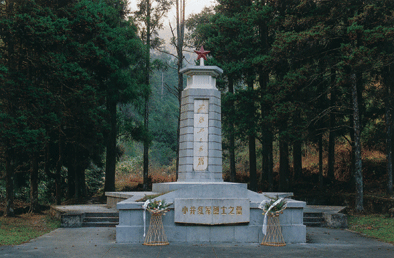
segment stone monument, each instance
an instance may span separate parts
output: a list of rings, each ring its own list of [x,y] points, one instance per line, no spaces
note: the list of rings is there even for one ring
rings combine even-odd
[[[222,173],[221,108],[221,94],[216,88],[216,77],[223,72],[219,67],[203,65],[208,52],[201,47],[200,51],[196,51],[201,66],[190,66],[181,70],[187,77],[187,86],[182,93],[180,129],[180,148],[179,171],[177,182],[154,184],[150,193],[132,193],[132,197],[117,204],[119,212],[119,224],[116,228],[116,240],[120,243],[143,243],[143,237],[144,227],[142,203],[139,199],[145,194],[157,195],[156,200],[164,200],[173,204],[169,212],[163,218],[163,224],[169,242],[223,242],[260,243],[263,237],[261,230],[263,222],[262,210],[258,209],[260,202],[269,199],[265,196],[289,196],[289,193],[265,193],[261,194],[248,190],[246,184],[223,182]],[[284,239],[289,243],[304,243],[306,239],[306,229],[303,223],[303,214],[304,202],[287,199],[287,208],[280,217]]]
[[[222,173],[222,151],[221,128],[221,94],[216,87],[216,77],[223,73],[223,70],[216,66],[205,66],[206,55],[210,51],[205,51],[202,46],[200,51],[195,51],[198,55],[200,62],[200,66],[189,66],[179,71],[187,76],[187,87],[183,90],[181,100],[180,128],[179,153],[179,170],[177,182],[154,184],[152,188],[152,192],[166,192],[192,186],[201,185],[202,182],[207,183],[218,183],[223,182]],[[247,184],[242,184],[245,189]]]

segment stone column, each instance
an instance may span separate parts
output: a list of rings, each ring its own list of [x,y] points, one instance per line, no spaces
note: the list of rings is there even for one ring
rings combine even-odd
[[[215,66],[192,66],[181,69],[181,72],[188,76],[186,89],[182,92],[181,109],[180,134],[179,167],[178,182],[223,182],[222,175],[222,151],[221,128],[221,94],[216,88],[216,81],[215,77],[222,73],[221,69]]]

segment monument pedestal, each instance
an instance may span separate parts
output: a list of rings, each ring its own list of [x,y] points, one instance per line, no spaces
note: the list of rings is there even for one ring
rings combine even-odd
[[[160,196],[154,199],[173,203],[163,220],[164,229],[169,242],[186,242],[195,243],[218,242],[251,243],[261,243],[263,239],[262,228],[264,217],[258,206],[262,200],[267,200],[266,195],[274,197],[288,195],[288,193],[268,193],[260,194],[246,189],[242,185],[238,186],[226,183],[219,184],[211,183],[201,183],[201,184],[176,190]],[[116,242],[121,243],[143,243],[143,202],[136,202],[133,198],[117,203],[120,218],[119,224],[116,228]],[[288,199],[287,209],[279,217],[285,243],[306,243],[306,228],[303,224],[303,210],[305,202]],[[147,222],[151,216],[147,214]],[[240,200],[244,205],[240,204]]]

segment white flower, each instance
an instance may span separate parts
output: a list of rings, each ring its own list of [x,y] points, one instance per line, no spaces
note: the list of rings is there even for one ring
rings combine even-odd
[[[267,200],[263,200],[259,205],[258,208],[260,209],[264,209],[264,208],[267,202],[268,204],[268,201]]]
[[[149,198],[143,205],[143,208],[146,209],[147,209],[148,206],[150,202]]]

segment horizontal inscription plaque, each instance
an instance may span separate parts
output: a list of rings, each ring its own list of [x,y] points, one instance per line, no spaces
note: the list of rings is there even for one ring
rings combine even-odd
[[[250,204],[249,199],[244,198],[224,199],[213,199],[208,198],[204,199],[182,198],[176,198],[174,201],[174,219],[176,223],[199,224],[212,225],[229,224],[248,223],[250,220]]]

